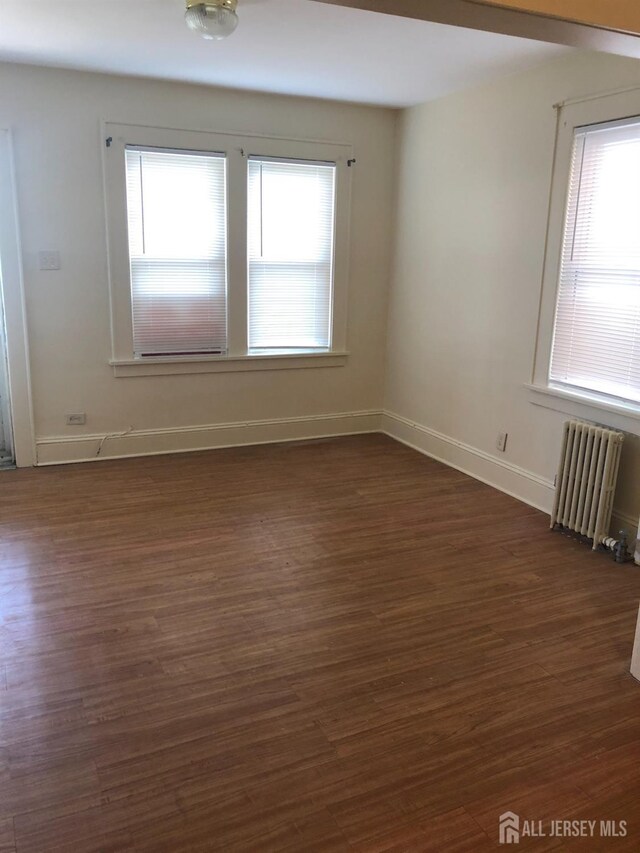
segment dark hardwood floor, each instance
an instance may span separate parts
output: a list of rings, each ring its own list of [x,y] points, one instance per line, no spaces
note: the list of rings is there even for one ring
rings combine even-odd
[[[498,817],[509,809],[530,820],[627,820],[628,836],[620,839],[523,839],[517,850],[640,850],[640,686],[628,673],[640,588],[640,571],[548,531],[547,516],[380,435],[0,473],[0,852],[117,851],[481,851],[498,849]]]

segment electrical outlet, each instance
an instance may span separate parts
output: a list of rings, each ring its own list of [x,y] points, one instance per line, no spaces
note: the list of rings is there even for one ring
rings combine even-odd
[[[496,447],[498,451],[502,452],[506,451],[507,442],[508,438],[508,433],[500,433],[497,438],[496,443]]]
[[[42,271],[57,271],[61,269],[60,253],[57,251],[40,251],[38,254],[39,269]]]
[[[71,426],[84,425],[86,424],[86,413],[72,413],[66,415],[66,424]]]

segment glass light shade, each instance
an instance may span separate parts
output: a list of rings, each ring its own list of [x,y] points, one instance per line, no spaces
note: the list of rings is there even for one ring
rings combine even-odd
[[[231,9],[209,3],[203,3],[187,9],[185,16],[186,23],[189,28],[206,39],[214,40],[222,40],[234,32],[238,24],[238,15]]]

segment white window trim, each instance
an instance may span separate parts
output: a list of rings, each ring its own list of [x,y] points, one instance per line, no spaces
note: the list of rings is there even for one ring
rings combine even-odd
[[[112,356],[109,361],[116,377],[344,366],[347,358],[347,317],[349,266],[349,242],[352,147],[347,143],[292,139],[235,133],[151,127],[122,123],[102,122],[103,167],[109,268]],[[228,195],[228,352],[223,356],[134,358],[127,224],[126,188],[124,153],[126,145],[222,152],[227,155]],[[247,162],[250,155],[336,162],[335,246],[331,350],[310,352],[298,349],[290,352],[252,353],[247,349]]]
[[[346,364],[349,353],[334,351],[319,352],[314,350],[306,353],[297,350],[294,354],[254,354],[238,356],[168,357],[121,360],[109,360],[116,377],[189,374],[202,373],[237,372],[283,369],[296,369],[326,367],[340,367]]]
[[[640,116],[640,90],[634,89],[557,104],[558,120],[542,287],[534,363],[531,382],[526,384],[531,403],[573,416],[606,424],[640,436],[640,406],[593,393],[555,386],[549,379],[549,374],[562,249],[566,203],[571,164],[571,158],[575,128]]]
[[[16,465],[20,467],[30,467],[36,463],[36,454],[28,334],[21,246],[12,133],[8,128],[0,128],[0,208],[4,214],[0,218],[0,273],[2,277],[2,292],[0,296],[4,301],[8,385],[11,413],[11,425],[4,426],[12,429],[13,449]]]

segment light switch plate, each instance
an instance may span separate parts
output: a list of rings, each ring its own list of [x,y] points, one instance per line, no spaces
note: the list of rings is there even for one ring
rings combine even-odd
[[[60,270],[61,266],[60,257],[60,253],[57,251],[40,251],[38,254],[39,269],[42,271],[55,271]]]

